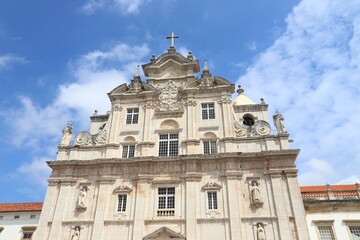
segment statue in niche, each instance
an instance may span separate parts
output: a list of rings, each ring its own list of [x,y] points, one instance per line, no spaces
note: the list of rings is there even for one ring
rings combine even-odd
[[[265,236],[265,232],[263,226],[259,223],[257,226],[257,240],[266,240]]]
[[[81,227],[77,226],[76,225],[74,233],[72,235],[71,240],[79,240],[80,232],[80,228]]]
[[[87,206],[87,194],[88,188],[85,186],[84,186],[79,190],[78,201],[77,208],[79,209],[86,210]]]
[[[259,202],[261,201],[260,196],[260,190],[257,182],[255,180],[252,184],[251,189],[251,196],[253,204],[255,202]]]
[[[62,130],[62,139],[60,145],[61,146],[69,146],[72,138],[73,129],[72,124],[72,122],[68,122],[67,126]]]
[[[276,109],[274,116],[273,114],[273,118],[274,124],[277,130],[278,134],[285,134],[287,133],[284,123],[284,118],[281,113],[277,110]]]

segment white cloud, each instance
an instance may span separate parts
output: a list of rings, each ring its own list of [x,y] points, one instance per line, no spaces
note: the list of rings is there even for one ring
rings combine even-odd
[[[139,12],[139,8],[148,0],[87,0],[87,1],[81,8],[81,12],[85,13],[86,14],[92,14],[100,10],[108,10],[106,11],[112,10],[119,11],[123,14],[135,14]]]
[[[360,70],[359,66],[360,52],[360,1],[347,1],[346,5],[341,0],[333,1],[322,0],[316,1],[302,0],[287,17],[287,29],[274,43],[271,47],[257,57],[237,83],[244,87],[247,95],[257,99],[263,96],[270,105],[270,113],[274,112],[274,108],[279,108],[285,117],[285,123],[294,140],[296,146],[302,149],[297,163],[301,175],[308,174],[306,159],[326,159],[327,164],[332,168],[337,170],[337,174],[331,174],[323,177],[331,184],[339,181],[349,175],[359,176],[357,166],[360,159],[360,141],[357,128],[360,121]],[[320,179],[311,178],[314,183]],[[302,182],[307,178],[302,177]],[[309,185],[312,181],[306,181]]]
[[[10,109],[3,111],[2,116],[11,128],[10,140],[13,145],[30,147],[34,154],[41,153],[41,155],[47,154],[54,157],[35,157],[31,162],[22,164],[12,175],[17,179],[26,174],[29,183],[40,186],[39,191],[35,194],[38,199],[43,193],[50,170],[45,161],[56,159],[55,158],[56,147],[60,141],[61,137],[61,130],[67,123],[70,119],[80,129],[75,129],[75,134],[80,131],[87,130],[89,122],[89,117],[96,108],[100,113],[104,113],[110,109],[110,105],[109,100],[106,94],[119,85],[129,81],[135,73],[137,65],[141,63],[144,57],[148,55],[150,50],[146,45],[136,46],[131,46],[124,44],[117,44],[104,51],[97,50],[86,54],[76,59],[69,62],[70,67],[74,82],[68,84],[64,84],[59,86],[58,94],[51,103],[46,106],[39,106],[26,96],[19,97],[21,107],[17,109]],[[18,189],[18,193],[29,194],[34,194],[34,192],[27,192],[26,188]]]
[[[350,176],[344,179],[340,180],[337,184],[349,184],[360,183],[360,179],[359,176],[353,175],[351,176]]]
[[[313,158],[309,160],[311,161],[306,162],[305,166],[306,166],[305,170],[299,175],[299,180],[301,184],[308,185],[323,185],[328,183],[329,179],[336,177],[337,177],[337,174],[333,167],[327,162],[327,161],[319,159]]]
[[[46,161],[50,161],[54,159],[46,158],[34,158],[32,162],[28,163],[24,163],[15,171],[18,176],[16,179],[25,179],[19,176],[27,176],[26,177],[26,181],[32,184],[34,183],[43,186],[41,187],[46,187],[47,185],[47,180],[50,174],[50,169],[47,165]]]
[[[253,41],[247,44],[247,48],[252,51],[255,51],[257,48],[256,43]]]
[[[8,54],[0,56],[0,70],[3,69],[7,68],[13,64],[23,64],[27,63],[26,59],[23,57],[18,56],[11,54]]]
[[[35,147],[40,147],[39,142],[46,142],[46,144],[56,146],[61,137],[61,130],[70,120],[76,123],[79,128],[86,128],[88,125],[88,116],[92,114],[95,109],[102,113],[106,113],[110,108],[110,103],[106,93],[110,91],[117,86],[130,80],[135,73],[136,67],[149,52],[147,45],[135,46],[131,46],[124,44],[117,44],[105,51],[96,50],[69,62],[69,67],[71,71],[74,81],[68,84],[64,84],[59,86],[58,94],[51,103],[44,107],[39,106],[26,96],[20,96],[21,107],[18,109],[11,109],[2,115],[13,130],[10,137],[13,144],[17,146],[24,145]]]

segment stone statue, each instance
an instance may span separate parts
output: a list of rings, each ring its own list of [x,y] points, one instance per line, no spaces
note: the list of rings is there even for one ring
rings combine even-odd
[[[277,130],[278,134],[285,134],[287,133],[284,123],[284,118],[278,110],[276,110],[274,116],[273,114],[273,118],[274,124]]]
[[[71,238],[71,240],[79,240],[80,232],[80,227],[78,226],[74,228],[76,229],[75,230]]]
[[[68,122],[67,126],[62,130],[62,135],[63,133],[62,139],[60,145],[61,146],[69,146],[72,138],[73,129],[72,124],[72,122]]]
[[[257,240],[266,240],[265,236],[265,232],[263,226],[259,223],[257,226]]]
[[[251,188],[251,197],[252,202],[257,202],[261,201],[260,194],[260,190],[258,186],[258,183],[257,182],[253,182]]]
[[[88,190],[86,186],[83,186],[80,190],[79,192],[77,208],[80,209],[86,210],[87,206],[87,190]]]

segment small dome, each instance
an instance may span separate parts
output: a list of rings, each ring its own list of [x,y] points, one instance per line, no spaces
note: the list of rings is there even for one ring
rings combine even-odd
[[[251,105],[256,104],[256,103],[246,96],[242,94],[238,95],[235,99],[235,104],[238,105]]]

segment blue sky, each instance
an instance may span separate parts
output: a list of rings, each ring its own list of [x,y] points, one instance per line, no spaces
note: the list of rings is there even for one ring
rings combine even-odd
[[[185,54],[190,50],[201,63],[207,58],[211,72],[243,86],[246,95],[257,102],[262,96],[270,106],[270,116],[277,108],[284,115],[286,127],[294,141],[291,147],[302,149],[297,161],[300,183],[305,185],[348,183],[359,182],[360,140],[359,136],[360,110],[360,2],[356,0],[340,1],[316,0],[288,1],[248,0],[211,1],[170,0],[87,0],[65,1],[55,0],[39,1],[0,0],[0,133],[0,187],[0,202],[42,201],[46,190],[47,178],[50,172],[45,162],[55,159],[56,147],[61,138],[61,130],[69,120],[74,122],[75,132],[86,130],[89,122],[88,116],[96,109],[103,113],[110,109],[106,93],[121,83],[129,82],[136,70],[136,65],[147,63],[152,54],[160,55],[170,46],[165,37],[173,31],[180,36],[175,45],[178,51]]]

